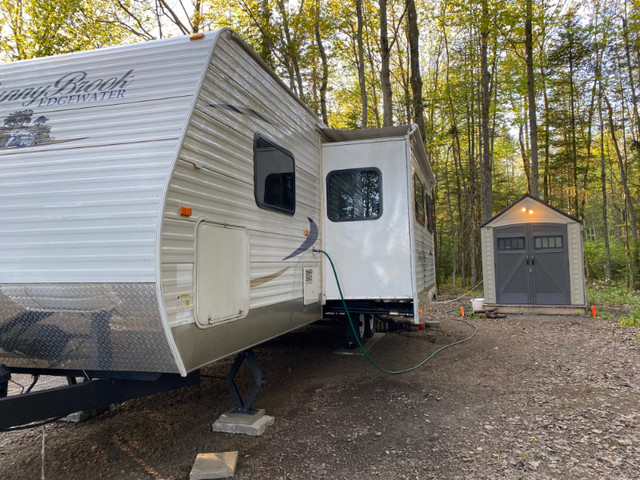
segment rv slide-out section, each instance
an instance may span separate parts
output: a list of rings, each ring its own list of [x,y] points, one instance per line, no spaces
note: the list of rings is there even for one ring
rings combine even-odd
[[[333,259],[347,306],[353,313],[374,314],[396,314],[413,317],[415,322],[419,321],[418,311],[421,302],[428,303],[435,293],[435,272],[433,242],[431,193],[435,180],[426,158],[422,142],[415,128],[400,127],[354,132],[325,131],[333,143],[324,143],[322,147],[322,173],[324,193],[324,235],[325,249]],[[330,264],[325,259],[325,312],[341,313],[344,309]]]

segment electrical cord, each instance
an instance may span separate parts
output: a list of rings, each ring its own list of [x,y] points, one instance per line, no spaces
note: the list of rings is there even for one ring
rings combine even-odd
[[[50,424],[59,420],[65,416],[60,416],[52,418],[36,423],[32,423],[24,425],[6,428],[4,429],[0,429],[0,432],[10,432],[26,430],[43,426]]]
[[[347,307],[334,263],[329,255],[326,251],[319,249],[315,249],[313,250],[323,254],[328,260],[332,268],[334,276],[347,317],[357,343],[366,358],[375,368],[383,373],[393,375],[398,375],[410,372],[419,368],[425,364],[437,354],[447,348],[463,343],[472,339],[478,332],[478,327],[463,319],[456,319],[474,328],[474,333],[468,337],[439,348],[418,364],[405,369],[394,371],[385,369],[379,366],[369,355],[364,348],[357,333],[353,322]]]

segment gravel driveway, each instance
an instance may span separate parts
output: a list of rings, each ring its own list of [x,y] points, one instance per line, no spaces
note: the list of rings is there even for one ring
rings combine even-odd
[[[606,320],[582,317],[510,315],[505,319],[471,319],[480,329],[472,341],[444,350],[419,370],[395,377],[378,372],[361,356],[346,356],[333,353],[340,345],[338,328],[315,324],[254,349],[266,380],[256,404],[275,417],[275,424],[258,438],[211,432],[211,424],[232,405],[223,380],[232,358],[205,368],[201,385],[119,404],[105,414],[81,424],[57,423],[27,431],[0,433],[0,479],[42,479],[42,439],[45,434],[44,469],[45,479],[186,479],[198,452],[240,451],[235,479],[635,479],[640,479],[640,341],[633,341],[639,330],[619,327]],[[439,347],[470,335],[473,329],[457,320],[457,305],[438,304],[422,320],[441,320],[441,328],[387,333],[371,350],[372,357],[387,369],[401,369],[417,363]]]

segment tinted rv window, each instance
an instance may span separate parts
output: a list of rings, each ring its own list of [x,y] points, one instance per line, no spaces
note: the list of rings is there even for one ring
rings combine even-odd
[[[382,213],[382,207],[381,172],[375,168],[359,169],[337,170],[330,172],[327,176],[327,209],[329,219],[334,222],[366,220],[374,220],[380,217]]]
[[[414,174],[414,210],[416,221],[422,225],[425,225],[425,218],[424,195],[424,186],[420,180],[417,174]]]
[[[435,230],[435,211],[434,204],[433,200],[431,196],[427,194],[426,197],[427,224],[427,228],[429,232],[433,233]]]
[[[254,142],[254,192],[257,205],[262,208],[291,215],[295,214],[295,170],[294,159],[291,153],[260,135],[256,135]]]

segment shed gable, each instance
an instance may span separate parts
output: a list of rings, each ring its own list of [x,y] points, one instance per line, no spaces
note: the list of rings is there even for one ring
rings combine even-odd
[[[508,225],[523,223],[556,223],[560,224],[579,223],[578,220],[554,208],[531,195],[528,194],[521,197],[509,206],[486,222],[481,225],[481,227],[498,227]]]

